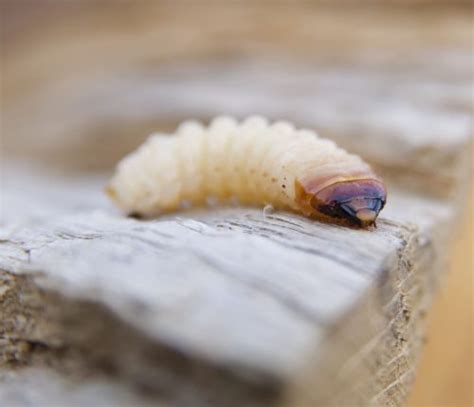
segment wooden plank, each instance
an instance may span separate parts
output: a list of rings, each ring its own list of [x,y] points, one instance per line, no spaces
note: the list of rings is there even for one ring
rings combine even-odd
[[[162,405],[155,401],[151,402],[136,395],[124,386],[103,377],[85,378],[80,382],[71,380],[51,369],[27,368],[22,370],[0,371],[0,399],[2,405],[18,407],[39,406],[65,406],[82,407],[90,404],[92,399],[97,405],[106,406],[128,407],[140,405],[145,407]]]
[[[87,197],[99,195],[92,186],[98,180],[65,183],[47,176],[48,187],[40,187],[46,195],[55,197],[55,217],[43,212],[26,220],[19,211],[29,185],[36,189],[44,181],[15,182],[12,174],[7,192],[7,219],[15,219],[2,230],[0,253],[3,285],[1,333],[8,343],[3,349],[4,357],[12,363],[60,365],[67,359],[73,372],[83,369],[102,372],[107,365],[117,375],[159,394],[163,387],[169,388],[168,400],[179,402],[184,387],[200,403],[210,398],[217,404],[228,402],[228,392],[234,394],[232,405],[271,403],[288,398],[289,405],[307,400],[329,403],[403,400],[412,377],[412,363],[418,353],[421,321],[436,257],[433,247],[452,218],[452,208],[440,202],[395,192],[375,231],[363,231],[322,224],[287,213],[264,214],[261,209],[237,208],[198,210],[149,222],[125,218],[113,212],[105,201],[92,203]],[[70,197],[79,197],[75,203],[79,209],[61,215],[61,195],[65,200],[62,208],[71,208]]]

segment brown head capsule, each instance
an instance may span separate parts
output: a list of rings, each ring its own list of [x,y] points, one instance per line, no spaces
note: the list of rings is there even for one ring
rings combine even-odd
[[[303,211],[307,215],[324,220],[346,225],[360,227],[367,227],[374,224],[379,213],[385,205],[386,199],[386,190],[382,182],[374,178],[356,178],[354,179],[342,179],[321,183],[319,179],[316,187],[314,180],[312,184],[307,184],[305,189],[301,183],[296,186],[298,200]]]
[[[386,191],[384,186],[380,181],[373,179],[358,179],[346,181],[337,182],[324,188],[316,193],[310,201],[311,207],[320,213],[340,222],[354,226],[366,227],[374,224],[379,213],[384,206],[386,201]]]

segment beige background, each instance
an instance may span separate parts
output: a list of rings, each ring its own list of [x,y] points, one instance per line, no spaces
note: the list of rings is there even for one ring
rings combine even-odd
[[[473,212],[472,193],[470,203],[466,205],[466,209],[461,223],[459,236],[453,238],[452,254],[449,264],[449,273],[442,282],[433,307],[429,316],[429,329],[426,336],[427,341],[414,390],[408,404],[412,407],[419,406],[474,406],[473,389],[473,349],[474,345],[473,328]]]

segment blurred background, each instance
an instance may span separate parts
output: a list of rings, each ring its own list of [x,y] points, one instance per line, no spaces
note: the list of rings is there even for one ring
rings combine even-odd
[[[315,129],[367,159],[387,177],[409,187],[415,160],[417,173],[429,173],[437,152],[424,150],[423,141],[451,134],[453,139],[472,135],[473,11],[470,1],[325,1],[303,2],[265,1],[123,1],[1,0],[1,41],[2,165],[13,162],[44,167],[59,174],[111,173],[117,160],[142,142],[150,132],[172,130],[182,119],[197,118],[205,121],[218,114],[232,114],[240,118],[257,113],[276,119],[284,118]],[[437,299],[429,318],[426,348],[409,406],[473,406],[473,375],[472,193],[463,197],[462,221],[454,238],[449,273],[442,281]],[[419,150],[429,157],[429,163],[412,157],[401,141],[410,131],[417,134],[412,143],[420,143]],[[439,173],[439,183],[431,185],[433,194],[440,197],[450,188],[449,174]],[[385,144],[375,142],[383,134]]]

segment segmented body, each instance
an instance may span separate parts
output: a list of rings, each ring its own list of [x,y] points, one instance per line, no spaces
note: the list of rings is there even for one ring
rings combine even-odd
[[[243,204],[261,205],[270,204],[276,208],[284,208],[302,212],[307,215],[317,215],[308,200],[319,191],[335,183],[359,179],[376,179],[369,166],[358,157],[339,148],[331,141],[320,138],[310,130],[298,130],[286,122],[269,123],[261,117],[252,117],[239,124],[233,118],[221,117],[213,120],[208,129],[197,122],[184,122],[174,135],[153,135],[140,147],[121,161],[107,191],[122,209],[144,216],[154,216],[160,213],[179,209],[184,202],[194,205],[203,205],[209,197],[222,202],[234,197]]]

